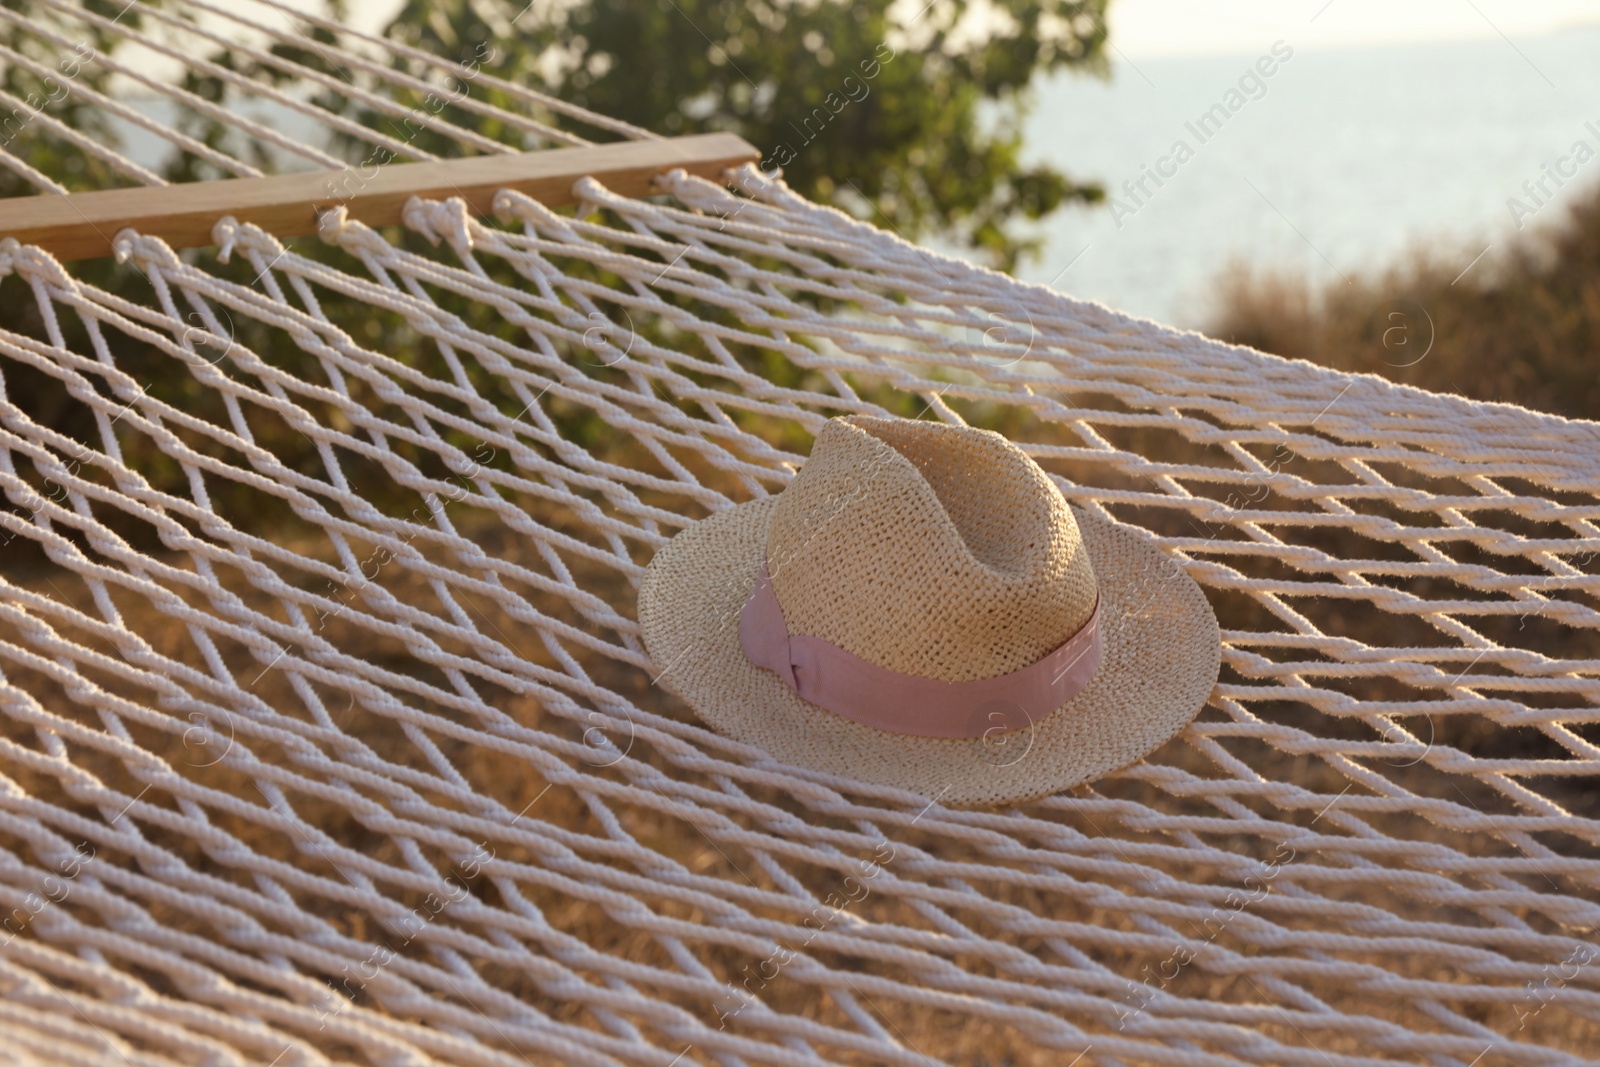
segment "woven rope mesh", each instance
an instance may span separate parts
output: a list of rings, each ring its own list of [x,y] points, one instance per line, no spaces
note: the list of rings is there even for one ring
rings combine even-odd
[[[180,257],[155,238],[120,235],[121,266],[149,283],[136,303],[96,287],[33,248],[0,245],[0,297],[37,308],[37,333],[0,333],[0,488],[5,498],[0,628],[0,1033],[19,1064],[1308,1064],[1593,1063],[1600,1033],[1596,581],[1596,427],[1330,373],[1133,319],[922,251],[744,171],[730,188],[676,174],[656,201],[627,200],[588,180],[576,215],[503,193],[497,220],[475,221],[458,202],[414,202],[401,234],[328,215],[319,254],[222,219],[215,250]],[[1065,794],[1006,810],[968,810],[792,769],[706,730],[653,680],[632,613],[638,576],[657,548],[696,518],[782,489],[829,416],[889,414],[998,428],[1041,464],[1076,507],[1147,530],[1204,588],[1223,627],[1223,677],[1197,722],[1147,761]],[[143,381],[118,364],[135,347],[163,369]]]

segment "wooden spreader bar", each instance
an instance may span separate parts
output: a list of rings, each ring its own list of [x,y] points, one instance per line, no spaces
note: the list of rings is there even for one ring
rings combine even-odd
[[[178,248],[208,246],[215,221],[228,214],[282,238],[315,233],[319,211],[343,205],[352,217],[373,226],[399,225],[404,205],[411,196],[436,199],[462,197],[478,215],[489,215],[495,191],[510,188],[552,207],[574,204],[573,182],[590,175],[623,196],[649,195],[653,177],[679,167],[696,176],[717,179],[728,168],[759,159],[759,151],[741,138],[724,132],[667,139],[360,168],[78,193],[0,199],[0,236],[41,247],[63,261],[111,255],[114,235],[127,226]]]

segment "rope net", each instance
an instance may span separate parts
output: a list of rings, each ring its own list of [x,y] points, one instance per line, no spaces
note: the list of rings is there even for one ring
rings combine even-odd
[[[486,222],[455,201],[415,201],[389,234],[329,212],[319,238],[290,245],[225,217],[213,252],[186,255],[130,230],[117,236],[120,267],[148,283],[139,301],[73,275],[40,250],[0,242],[0,295],[36,310],[36,330],[0,332],[0,908],[0,1029],[19,1064],[1307,1064],[1592,1064],[1600,1028],[1596,583],[1596,431],[1593,425],[1423,392],[1278,359],[1131,318],[918,249],[744,169],[726,187],[676,173],[646,202],[584,179],[572,214],[505,192]],[[639,573],[670,535],[718,509],[782,489],[827,417],[863,411],[998,427],[1036,459],[1076,506],[1148,531],[1206,590],[1223,628],[1223,676],[1199,720],[1148,760],[1071,792],[1006,810],[972,809],[794,769],[706,729],[658,684],[632,615]],[[1025,738],[983,750],[994,763],[1027,758]],[[138,379],[124,368],[132,351],[162,370]]]

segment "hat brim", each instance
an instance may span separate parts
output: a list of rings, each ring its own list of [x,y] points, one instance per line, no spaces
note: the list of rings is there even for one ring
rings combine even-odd
[[[1169,556],[1132,529],[1073,510],[1094,571],[1100,596],[1104,649],[1099,669],[1082,692],[1039,722],[973,739],[929,738],[893,733],[862,725],[803,700],[773,673],[750,662],[739,641],[739,618],[765,550],[776,499],[768,498],[726,509],[681,532],[659,551],[642,577],[637,614],[660,683],[684,699],[705,723],[723,734],[761,749],[782,762],[963,805],[1014,803],[1058,792],[1133,763],[1171,739],[1199,713],[1215,685],[1220,665],[1220,632],[1202,589]]]

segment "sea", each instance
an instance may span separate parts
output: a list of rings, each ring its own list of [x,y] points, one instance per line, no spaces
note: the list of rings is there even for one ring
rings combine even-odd
[[[1381,47],[1296,48],[1292,38],[1263,39],[1257,50],[1235,54],[1129,60],[1114,51],[1108,80],[1064,72],[1039,81],[1024,132],[1027,159],[1106,186],[1106,203],[1062,209],[1029,231],[1043,240],[1043,253],[1016,272],[1024,279],[1173,325],[1202,328],[1215,312],[1220,277],[1231,268],[1296,273],[1320,285],[1373,275],[1419,248],[1461,265],[1466,279],[1514,242],[1559,222],[1572,198],[1600,180],[1600,26],[1584,26],[1526,39],[1501,38]]]
[[[1113,47],[1107,79],[1063,71],[1037,81],[1023,131],[1027,164],[1049,163],[1079,180],[1102,183],[1109,199],[1095,206],[1072,205],[1021,231],[1042,240],[1042,252],[1017,268],[1020,278],[1176,326],[1203,328],[1215,313],[1220,277],[1236,265],[1262,272],[1295,272],[1321,285],[1379,272],[1413,249],[1425,248],[1461,263],[1466,278],[1537,226],[1557,223],[1574,194],[1600,180],[1600,24],[1536,36],[1373,47],[1299,46],[1291,37],[1263,37],[1256,49],[1235,54],[1128,59]],[[254,116],[297,140],[316,140],[316,126],[282,106],[251,104]],[[167,146],[120,122],[129,155],[155,166]],[[133,101],[139,108],[170,122],[164,101]],[[934,239],[929,244],[960,255],[958,247]],[[313,164],[285,158],[279,163],[292,169]]]

